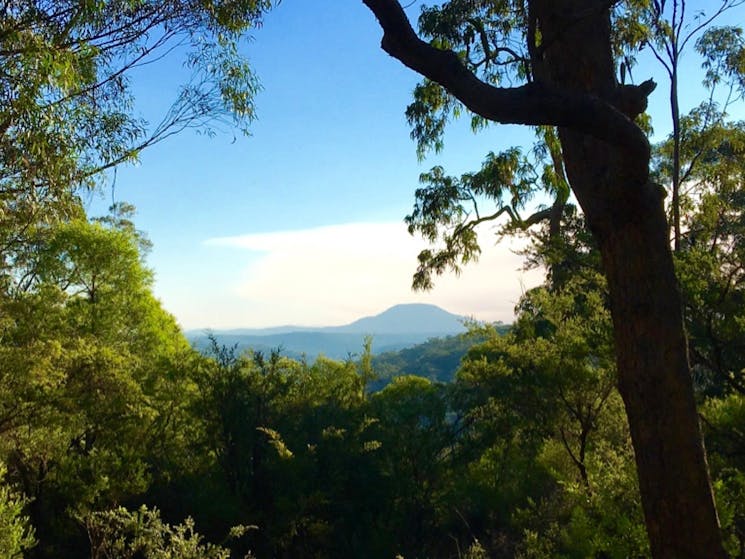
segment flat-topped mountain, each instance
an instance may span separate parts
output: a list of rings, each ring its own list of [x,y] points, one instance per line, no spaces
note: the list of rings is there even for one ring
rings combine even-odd
[[[361,352],[364,336],[373,335],[373,351],[377,353],[396,350],[415,345],[433,337],[447,336],[464,332],[463,317],[448,312],[434,305],[426,304],[401,304],[392,307],[377,315],[361,318],[347,325],[323,327],[308,327],[286,326],[258,329],[238,329],[211,331],[220,344],[238,345],[240,349],[252,349],[264,351],[280,347],[284,353],[291,356],[304,354],[311,358],[321,354],[334,358],[341,359]],[[198,347],[204,347],[206,343],[206,331],[189,331],[186,336]]]
[[[401,304],[392,307],[375,316],[362,318],[348,325],[334,328],[333,331],[364,334],[387,333],[393,334],[412,333],[452,334],[464,331],[463,321],[464,317],[450,313],[437,306],[429,304]]]

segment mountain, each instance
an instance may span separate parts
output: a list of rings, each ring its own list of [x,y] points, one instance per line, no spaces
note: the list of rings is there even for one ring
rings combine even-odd
[[[465,330],[463,323],[464,317],[452,314],[435,305],[427,304],[401,304],[392,307],[377,315],[369,317],[362,318],[347,325],[325,330],[348,333],[374,334],[378,333],[399,334],[411,333],[440,335],[460,333]]]
[[[446,336],[464,332],[463,318],[448,312],[434,305],[422,304],[401,304],[390,308],[377,315],[362,318],[346,325],[319,328],[287,326],[259,329],[235,329],[210,332],[220,344],[231,346],[236,344],[240,350],[250,349],[266,352],[280,347],[284,354],[293,357],[304,355],[311,359],[320,354],[337,359],[343,359],[361,353],[365,335],[373,335],[373,353],[398,350],[424,342],[430,338]],[[190,331],[187,336],[197,348],[202,349],[209,343],[205,331]]]
[[[213,331],[217,334],[236,336],[244,335],[253,336],[270,336],[301,332],[314,332],[360,334],[394,334],[427,333],[441,335],[460,333],[464,331],[463,321],[465,317],[450,313],[435,305],[427,304],[400,304],[389,308],[377,315],[361,318],[347,325],[319,327],[296,326],[288,325],[265,328],[242,328]],[[187,332],[187,336],[191,336],[203,334],[205,330],[192,330]]]

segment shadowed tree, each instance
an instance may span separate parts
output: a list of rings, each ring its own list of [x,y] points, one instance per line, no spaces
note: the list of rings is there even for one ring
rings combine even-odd
[[[650,147],[645,133],[636,121],[646,109],[646,99],[656,85],[651,79],[635,86],[618,83],[614,55],[618,54],[614,33],[629,30],[611,24],[611,10],[616,3],[589,0],[451,1],[438,8],[426,8],[422,16],[441,23],[425,30],[432,41],[428,43],[417,35],[400,3],[395,0],[364,0],[383,29],[382,49],[430,81],[436,91],[444,91],[439,101],[462,104],[480,121],[556,127],[561,148],[561,166],[599,248],[608,285],[614,332],[619,386],[629,420],[651,550],[655,557],[725,557],[696,411],[679,295],[669,240],[662,188],[650,179]],[[422,119],[414,122],[424,123],[435,139],[444,121]],[[657,2],[615,8],[660,7]],[[430,266],[435,273],[447,266]],[[447,36],[447,29],[456,29],[460,32]],[[477,50],[482,57],[470,57]],[[511,64],[512,72],[502,70]]]

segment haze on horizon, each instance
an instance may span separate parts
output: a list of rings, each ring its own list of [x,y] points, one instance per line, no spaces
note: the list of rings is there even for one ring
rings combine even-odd
[[[417,254],[426,245],[420,240],[408,235],[404,223],[361,223],[327,226],[312,229],[209,239],[205,246],[234,255],[235,259],[249,258],[249,263],[228,283],[229,291],[204,293],[198,300],[182,301],[180,318],[185,329],[211,328],[215,329],[284,326],[330,326],[346,324],[362,317],[377,314],[396,304],[416,302],[434,304],[452,313],[488,322],[512,320],[514,307],[521,293],[543,281],[543,270],[522,270],[523,257],[516,253],[526,243],[518,239],[497,244],[485,242],[480,260],[467,266],[459,276],[449,274],[439,278],[431,292],[413,292],[410,287]]]

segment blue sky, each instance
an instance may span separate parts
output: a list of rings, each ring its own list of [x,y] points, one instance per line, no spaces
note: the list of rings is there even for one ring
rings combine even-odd
[[[440,163],[452,174],[476,169],[487,152],[531,141],[528,129],[499,125],[473,136],[465,119],[448,130],[444,152],[418,163],[403,113],[418,77],[378,48],[381,34],[373,17],[360,1],[318,0],[283,0],[244,48],[264,88],[257,99],[258,119],[251,127],[252,137],[235,137],[230,129],[213,138],[186,132],[144,152],[139,166],[118,169],[115,184],[89,202],[90,213],[100,213],[113,198],[133,203],[138,209],[137,224],[155,244],[147,262],[156,272],[155,293],[186,329],[293,324],[314,325],[341,324],[403,302],[430,302],[482,320],[511,320],[514,305],[523,290],[541,281],[541,273],[520,271],[521,261],[506,244],[495,247],[485,230],[483,258],[458,278],[442,278],[432,293],[411,293],[409,283],[422,242],[407,237],[402,219],[410,211],[419,174]],[[152,122],[168,107],[182,76],[180,61],[175,55],[132,76],[140,113]],[[660,85],[651,102],[658,132],[665,130],[665,84],[657,70]],[[644,65],[633,74],[638,81],[646,79]],[[415,20],[420,8],[414,4],[407,12]]]

